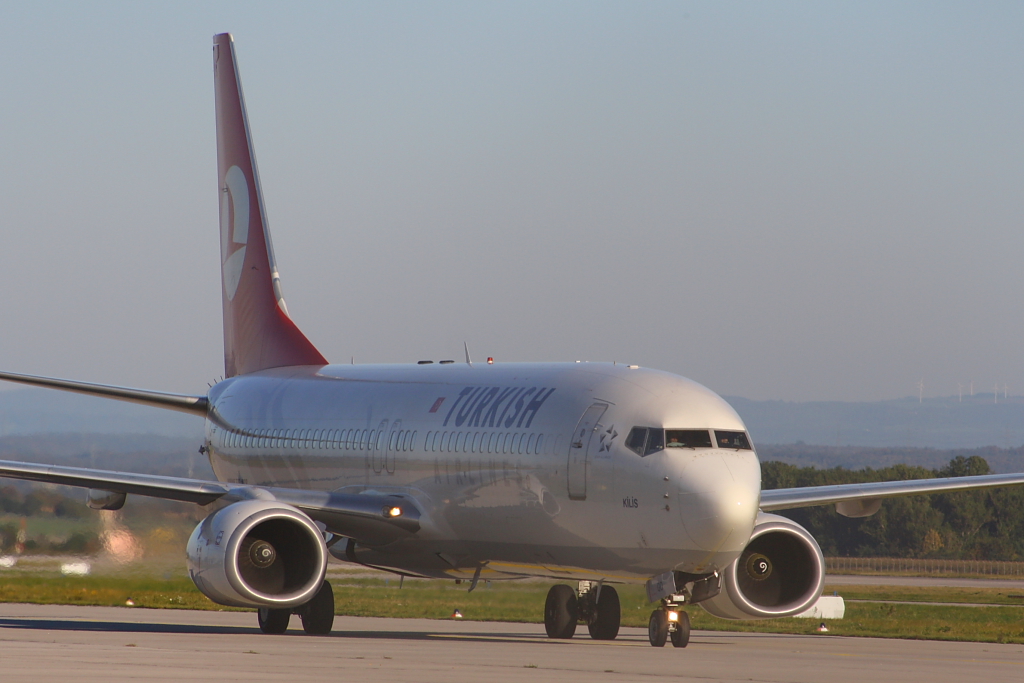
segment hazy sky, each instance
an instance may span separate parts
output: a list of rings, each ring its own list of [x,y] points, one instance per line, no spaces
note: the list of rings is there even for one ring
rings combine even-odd
[[[334,362],[412,362],[418,359],[460,358],[465,339],[475,356],[511,360],[617,360],[678,372],[725,394],[752,398],[869,400],[917,394],[950,395],[973,379],[976,392],[1007,383],[1010,393],[1024,394],[1024,3],[983,3],[551,3],[6,3],[0,29],[0,259],[7,291],[0,301],[0,368],[183,392],[200,391],[223,371],[222,356],[211,35],[233,32],[275,246],[290,311],[315,344]]]

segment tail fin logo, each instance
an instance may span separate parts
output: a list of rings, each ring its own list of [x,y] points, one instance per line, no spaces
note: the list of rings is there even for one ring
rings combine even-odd
[[[244,264],[249,227],[250,211],[250,188],[244,172],[237,166],[231,166],[225,175],[222,191],[220,221],[222,244],[222,269],[225,292],[229,301],[233,300],[238,287]]]

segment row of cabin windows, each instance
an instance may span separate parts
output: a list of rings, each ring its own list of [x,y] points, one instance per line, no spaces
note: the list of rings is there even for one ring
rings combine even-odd
[[[666,429],[646,427],[634,427],[626,438],[626,446],[642,457],[658,452],[666,448],[712,448],[714,444],[723,449],[746,450],[752,449],[745,431],[713,430],[714,442],[712,438],[712,430],[694,430]]]
[[[544,436],[540,434],[528,434],[505,432],[479,432],[440,431],[436,432],[427,432],[423,450],[431,452],[500,453],[507,454],[540,454],[544,447]]]
[[[274,448],[293,449],[300,448],[320,450],[352,450],[356,451],[383,450],[385,446],[385,439],[389,439],[388,448],[393,451],[411,451],[418,432],[413,430],[391,430],[389,438],[387,430],[358,429],[336,430],[304,429],[302,430],[257,430],[252,432],[229,431],[225,437],[226,446],[230,448]]]

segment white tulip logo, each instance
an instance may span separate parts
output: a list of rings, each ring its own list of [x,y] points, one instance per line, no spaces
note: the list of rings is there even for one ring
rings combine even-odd
[[[232,300],[237,290],[244,263],[249,225],[249,189],[245,174],[238,166],[232,166],[225,175],[225,186],[222,190],[220,221],[222,241],[223,274],[225,291],[228,299]],[[232,252],[235,245],[242,245]]]

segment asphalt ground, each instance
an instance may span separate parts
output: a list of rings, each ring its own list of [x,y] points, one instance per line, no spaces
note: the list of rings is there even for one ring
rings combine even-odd
[[[548,640],[539,624],[338,617],[330,637],[303,636],[296,618],[288,633],[271,637],[258,632],[254,613],[13,604],[0,605],[0,678],[4,681],[205,681],[293,681],[368,680],[395,683],[535,681],[648,681],[669,680],[862,683],[866,680],[936,683],[970,680],[1024,681],[1024,646],[949,642],[711,632],[695,632],[687,649],[651,648],[642,629],[623,629],[616,641],[592,641],[583,630],[571,641]]]

